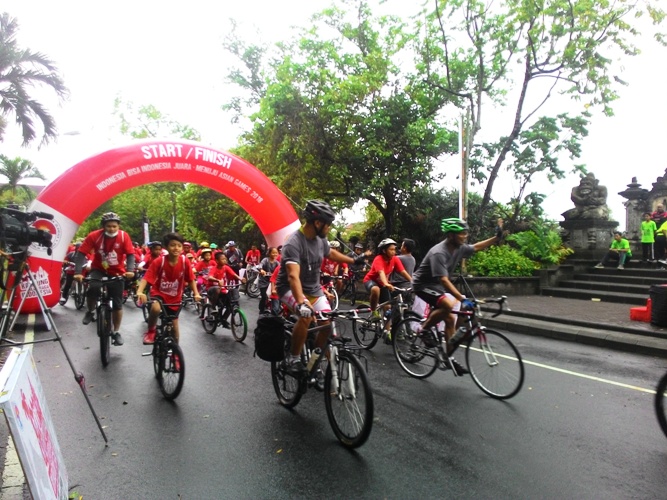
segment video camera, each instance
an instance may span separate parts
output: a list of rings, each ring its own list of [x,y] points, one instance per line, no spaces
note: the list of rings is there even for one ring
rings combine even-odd
[[[52,236],[48,231],[43,230],[32,227],[29,224],[40,218],[52,220],[54,215],[47,213],[34,211],[32,212],[24,212],[11,208],[0,208],[0,244],[2,248],[17,252],[27,249],[30,244],[34,243],[50,249]]]

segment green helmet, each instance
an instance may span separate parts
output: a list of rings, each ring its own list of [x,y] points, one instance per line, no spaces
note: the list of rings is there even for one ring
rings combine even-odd
[[[458,218],[448,218],[442,220],[441,225],[443,232],[448,233],[450,232],[457,233],[469,230],[469,226],[465,220]]]

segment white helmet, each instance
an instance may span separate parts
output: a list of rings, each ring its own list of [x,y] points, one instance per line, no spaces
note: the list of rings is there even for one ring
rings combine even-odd
[[[330,247],[334,249],[339,249],[340,247],[340,243],[336,240],[329,242]]]
[[[390,238],[385,238],[379,243],[377,248],[378,250],[382,250],[384,247],[394,244],[392,245],[397,245],[396,241]]]

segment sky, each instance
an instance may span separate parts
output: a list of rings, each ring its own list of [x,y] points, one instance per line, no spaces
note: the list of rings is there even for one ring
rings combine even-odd
[[[129,139],[120,136],[112,115],[114,99],[118,96],[137,105],[153,104],[162,112],[180,123],[190,125],[200,132],[204,143],[223,150],[233,147],[241,130],[230,124],[230,116],[220,109],[231,91],[224,83],[225,74],[232,61],[222,48],[222,41],[233,17],[249,38],[269,42],[287,39],[294,31],[291,26],[304,26],[311,14],[329,6],[329,0],[304,0],[237,2],[219,2],[195,0],[185,3],[168,0],[119,0],[108,3],[73,0],[54,2],[50,0],[1,0],[0,7],[19,21],[18,41],[21,46],[44,53],[56,63],[70,91],[70,99],[61,105],[45,96],[44,101],[56,119],[60,136],[56,142],[41,148],[21,148],[19,129],[11,127],[0,147],[3,154],[29,159],[50,181],[78,162],[95,154],[128,143]],[[624,60],[624,78],[630,85],[620,90],[621,99],[614,104],[615,117],[608,118],[596,113],[583,147],[581,161],[608,190],[608,204],[621,229],[625,228],[624,198],[616,194],[624,190],[634,177],[647,190],[667,171],[667,158],[661,147],[667,140],[667,100],[664,91],[667,78],[666,49],[661,47],[647,35],[638,42],[643,54]],[[570,190],[580,182],[577,176],[571,175],[553,185],[545,181],[534,183],[532,189],[548,195],[543,205],[548,216],[557,221],[562,221],[561,213],[573,207]],[[507,130],[509,116],[501,110],[490,112],[486,110],[483,134]],[[443,163],[447,173],[443,186],[458,188],[459,159],[450,157]],[[510,176],[503,175],[493,195],[498,201],[508,201],[516,187]],[[402,0],[388,0],[383,8],[387,12],[405,15],[407,3]],[[576,103],[558,102],[558,111],[565,107],[576,113]]]

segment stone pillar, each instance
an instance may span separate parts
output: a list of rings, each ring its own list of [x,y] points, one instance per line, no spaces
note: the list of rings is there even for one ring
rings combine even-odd
[[[634,176],[631,183],[627,185],[628,189],[618,193],[627,200],[624,204],[626,211],[626,238],[630,241],[633,254],[637,255],[641,255],[641,241],[640,226],[643,219],[642,214],[645,212],[651,212],[648,202],[649,193],[647,189],[642,189]]]

